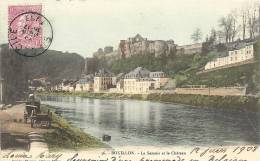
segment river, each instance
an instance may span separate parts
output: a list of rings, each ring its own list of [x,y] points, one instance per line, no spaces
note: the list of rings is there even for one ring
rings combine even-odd
[[[42,104],[50,105],[62,112],[62,116],[72,124],[80,128],[86,132],[96,137],[101,139],[104,134],[110,135],[113,138],[107,143],[113,147],[127,146],[159,146],[163,147],[168,146],[184,146],[223,145],[258,144],[260,144],[260,112],[253,112],[221,109],[200,107],[195,107],[183,105],[133,100],[107,100],[95,99],[67,96],[40,96]]]

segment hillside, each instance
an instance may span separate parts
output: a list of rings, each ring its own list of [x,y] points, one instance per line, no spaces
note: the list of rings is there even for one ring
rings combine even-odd
[[[117,60],[112,63],[109,67],[112,72],[117,73],[124,72],[128,72],[133,69],[139,66],[145,67],[146,68],[151,71],[163,71],[165,72],[172,77],[175,77],[177,73],[180,73],[185,71],[186,69],[195,67],[198,68],[205,64],[210,58],[212,56],[201,56],[200,54],[190,55],[181,55],[167,56],[155,57],[152,55],[146,54],[148,55],[136,55],[129,58]]]
[[[26,59],[26,64],[28,76],[29,79],[44,77],[48,77],[50,81],[55,83],[56,82],[62,79],[74,79],[79,78],[84,68],[84,62],[85,62],[83,57],[75,53],[64,53],[59,51],[49,50],[46,53],[37,57],[31,58]]]
[[[256,60],[257,62],[253,64],[247,64],[236,67],[227,68],[214,71],[211,72],[198,75],[194,72],[187,72],[186,74],[186,78],[182,83],[181,81],[180,85],[191,84],[201,84],[205,85],[218,87],[221,86],[247,86],[250,92],[255,92],[260,90],[259,82],[260,84],[260,65],[259,61],[260,55],[260,42],[257,42],[254,46]]]
[[[249,87],[250,91],[254,92],[260,90],[260,84],[259,86],[260,78],[260,63],[250,64],[237,67],[228,68],[199,75],[195,74],[204,67],[206,63],[212,59],[217,56],[214,52],[203,52],[205,53],[190,55],[179,55],[159,57],[157,58],[150,55],[137,55],[129,58],[117,60],[115,61],[109,66],[110,70],[116,73],[124,72],[128,72],[136,67],[141,66],[146,68],[151,71],[163,71],[168,74],[172,78],[174,78],[178,87],[189,85],[205,85],[218,87],[219,86],[228,86],[245,85]],[[257,60],[259,60],[260,54],[260,42],[255,43],[255,55]]]
[[[24,67],[25,60],[19,56],[19,55],[14,52],[9,50],[7,45],[1,45],[0,48],[0,76],[3,80],[3,103],[6,104],[13,103],[17,100],[23,99],[24,95],[25,97],[24,92],[26,91],[27,83],[25,71],[25,65]]]
[[[7,46],[6,44],[1,46],[3,51],[8,55],[8,54],[17,57],[17,59],[23,60],[24,71],[27,78],[27,79],[31,79],[43,77],[48,77],[51,82],[55,83],[63,79],[74,79],[79,78],[84,68],[85,61],[83,57],[75,53],[65,53],[58,51],[51,50],[47,50],[46,53],[43,54],[39,56],[30,58],[21,56],[16,53],[15,52],[8,49],[8,44]]]

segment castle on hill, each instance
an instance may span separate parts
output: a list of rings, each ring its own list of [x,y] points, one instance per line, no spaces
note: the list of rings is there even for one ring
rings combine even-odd
[[[173,40],[163,41],[165,40],[148,40],[147,38],[143,38],[140,34],[137,34],[136,36],[128,38],[127,40],[121,40],[116,51],[115,49],[114,51],[112,46],[106,46],[103,50],[102,48],[98,49],[98,51],[93,54],[93,56],[100,59],[102,58],[106,58],[106,60],[112,59],[115,60],[115,59],[128,58],[134,55],[143,54],[151,54],[155,56],[156,57],[163,55],[167,55],[174,54],[176,50],[176,45]]]

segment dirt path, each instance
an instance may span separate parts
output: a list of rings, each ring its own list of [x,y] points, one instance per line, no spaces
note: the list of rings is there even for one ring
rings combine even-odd
[[[33,132],[44,133],[48,131],[47,129],[33,128],[32,129],[29,123],[25,124],[23,119],[24,115],[25,104],[19,104],[5,110],[0,110],[0,117],[1,127],[0,131],[3,133],[15,133],[26,134],[30,132]]]
[[[32,132],[36,133],[35,132],[39,134],[48,132],[48,129],[35,128],[31,128],[31,124],[29,123],[25,124],[24,121],[24,116],[25,104],[19,104],[5,110],[0,110],[0,134],[2,134],[0,138],[0,150],[2,148],[6,150],[10,149],[23,150],[28,150],[32,151],[41,150],[45,151],[48,150],[47,144],[42,142],[29,142],[28,137],[28,133]]]

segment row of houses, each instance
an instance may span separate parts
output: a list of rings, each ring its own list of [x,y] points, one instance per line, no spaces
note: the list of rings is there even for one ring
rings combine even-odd
[[[116,93],[139,94],[143,94],[148,93],[152,90],[159,89],[166,85],[169,80],[165,73],[160,71],[158,72],[152,72],[142,67],[138,67],[126,74],[122,73],[115,75],[112,73],[103,69],[93,75],[92,74],[88,75],[82,76],[82,78],[78,80],[64,80],[59,84],[53,87],[52,86],[52,90],[62,91],[77,92],[107,92]]]
[[[229,50],[227,56],[221,57],[219,57],[209,62],[205,65],[204,70],[210,70],[214,69],[231,65],[241,63],[252,60],[254,60],[254,43],[250,42],[252,43],[244,43],[236,44],[231,48],[233,49]]]

